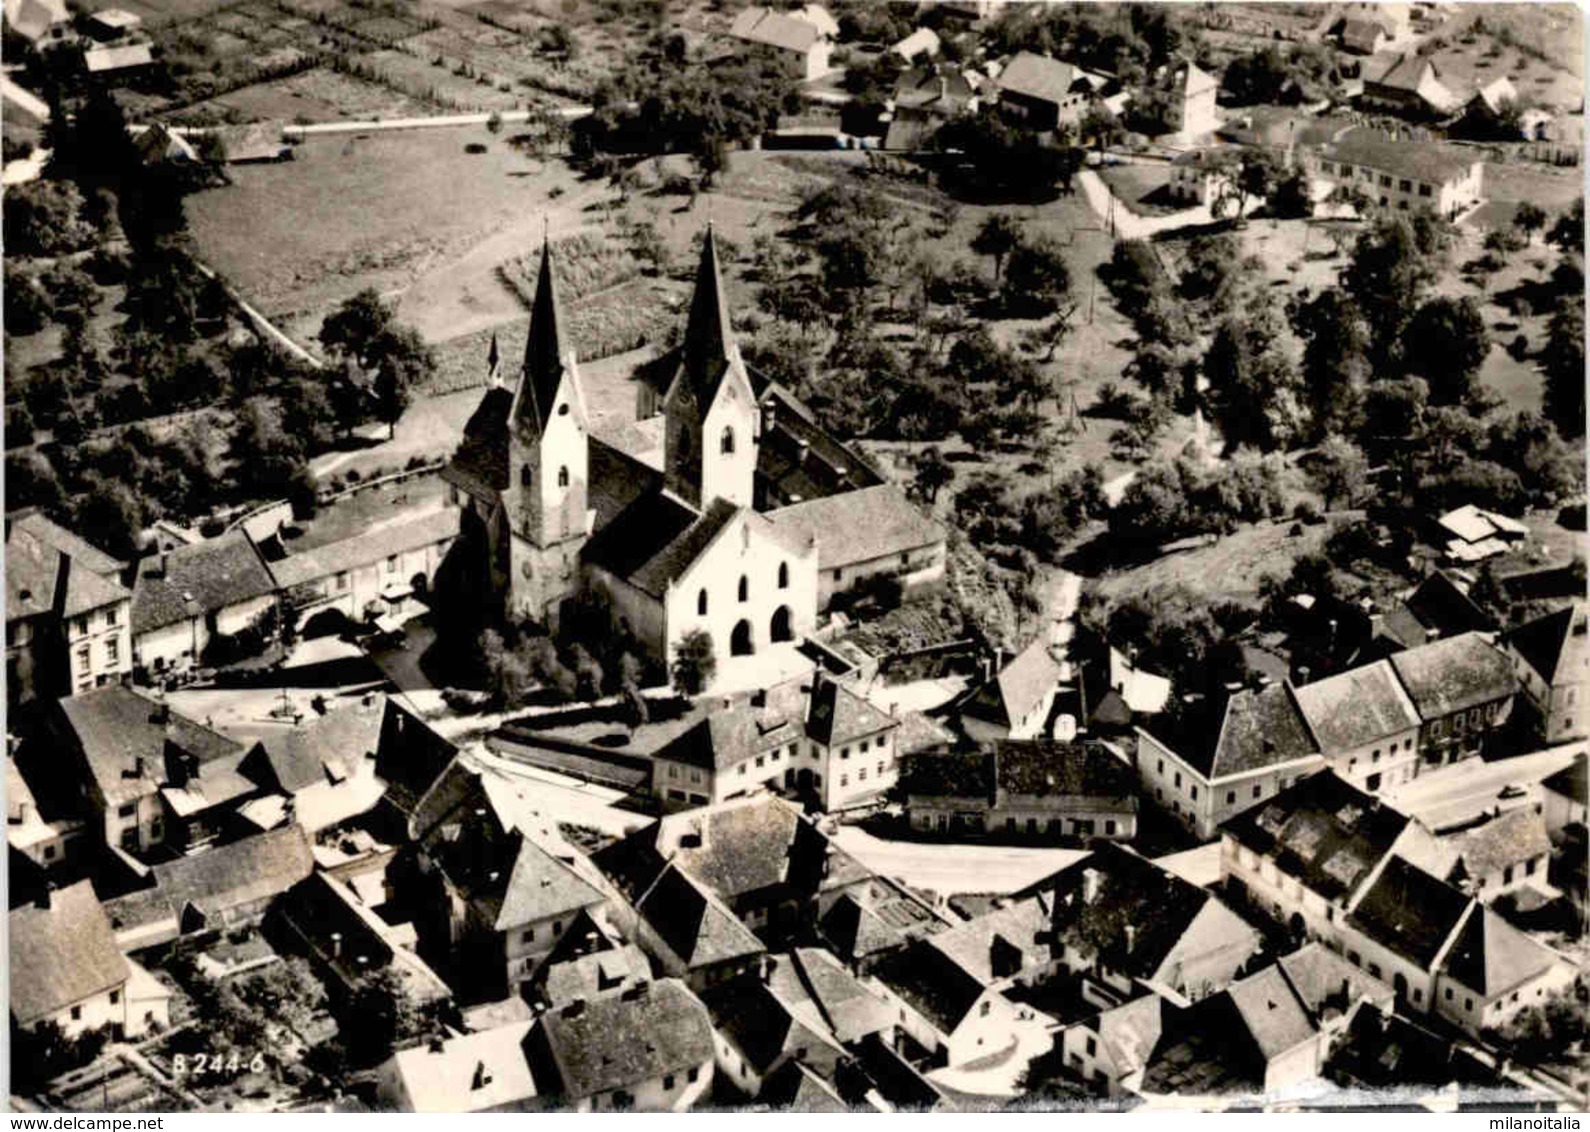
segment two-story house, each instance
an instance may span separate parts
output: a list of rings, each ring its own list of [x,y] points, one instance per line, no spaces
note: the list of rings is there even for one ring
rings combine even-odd
[[[1549,744],[1590,735],[1590,711],[1585,703],[1590,690],[1590,632],[1586,629],[1590,612],[1584,603],[1577,603],[1526,623],[1503,634],[1499,642],[1510,658],[1523,695],[1537,718],[1542,738]]]
[[[1315,160],[1318,175],[1336,187],[1357,189],[1377,207],[1405,212],[1426,209],[1450,219],[1482,202],[1484,196],[1483,163],[1472,153],[1444,143],[1395,139],[1363,129],[1351,132],[1322,149]]]
[[[1037,132],[1050,132],[1068,126],[1077,127],[1086,113],[1095,89],[1088,75],[1080,68],[1070,63],[1023,50],[1010,60],[996,78],[1001,114],[1011,122]]]
[[[120,581],[125,565],[34,511],[7,517],[6,544],[8,703],[16,706],[35,698],[74,695],[126,679],[132,672],[131,609],[132,595]]]
[[[422,951],[450,972],[452,984],[462,993],[499,997],[531,983],[537,969],[562,934],[581,915],[601,917],[608,896],[573,866],[573,859],[562,860],[495,805],[479,774],[455,762],[424,800],[418,821],[416,898],[426,910],[418,922]]]
[[[64,1037],[75,1038],[86,1031],[108,1028],[117,1038],[138,1038],[154,1026],[167,1026],[170,992],[120,950],[90,881],[82,880],[66,888],[45,890],[35,901],[9,910],[8,925],[11,1020],[25,1031],[47,1022],[56,1024]]]
[[[169,705],[126,687],[113,685],[57,702],[45,720],[52,747],[66,757],[64,767],[51,766],[49,776],[70,774],[87,813],[101,830],[104,844],[137,854],[166,843],[185,849],[234,832],[236,809],[262,792],[262,787],[240,771],[248,748],[170,709]],[[29,775],[49,744],[36,744],[24,751]]]
[[[1064,674],[1062,663],[1052,653],[1046,638],[1040,636],[1018,653],[980,686],[961,707],[961,726],[971,739],[978,741],[1002,738],[1027,739],[1042,737]]]
[[[1421,720],[1390,662],[1383,660],[1351,669],[1294,689],[1295,700],[1316,742],[1337,774],[1371,793],[1411,780],[1418,773],[1420,758],[1417,742]]]
[[[753,5],[739,13],[729,30],[730,37],[777,61],[794,80],[807,81],[828,73],[835,36],[820,21],[802,17],[803,13],[787,13]]]
[[[1507,722],[1518,683],[1508,657],[1481,633],[1471,632],[1393,654],[1388,661],[1420,717],[1419,752],[1427,769],[1481,754],[1486,736]]]
[[[277,606],[277,584],[256,545],[243,528],[234,529],[213,539],[173,548],[147,557],[140,563],[133,589],[131,617],[135,666],[152,677],[201,665],[212,640],[236,635],[246,628],[263,626]]]
[[[1086,857],[1017,895],[1047,895],[1052,909],[1053,945],[1064,968],[1083,980],[1083,996],[1100,1006],[1112,1006],[1138,995],[1144,988],[1162,990],[1192,1001],[1224,988],[1262,944],[1260,933],[1220,899],[1125,848],[1105,842]]]
[[[1488,903],[1497,897],[1531,885],[1544,892],[1548,887],[1547,876],[1552,847],[1543,813],[1535,806],[1526,803],[1445,837],[1454,864],[1446,878],[1458,887]]]
[[[1206,701],[1168,712],[1138,727],[1137,769],[1145,793],[1202,840],[1211,840],[1222,823],[1320,769],[1326,760],[1299,707],[1294,689],[1285,682],[1260,689],[1243,689],[1219,701]]]
[[[1125,759],[1095,741],[1074,742],[995,740],[970,751],[919,752],[907,760],[901,780],[907,822],[919,832],[955,836],[1059,839],[1096,837],[1129,840],[1137,834],[1137,776]]]
[[[615,1111],[685,1111],[706,1096],[713,1080],[716,1057],[714,1034],[706,1007],[684,984],[674,979],[663,979],[567,1005],[541,1016],[527,1038],[527,1058],[539,1095],[555,1098],[560,1107],[580,1112]]]

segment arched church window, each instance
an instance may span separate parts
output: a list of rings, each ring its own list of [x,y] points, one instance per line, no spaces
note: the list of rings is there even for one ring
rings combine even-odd
[[[532,483],[532,478],[533,474],[531,465],[526,464],[521,467],[520,482],[521,487],[530,487]]]
[[[745,603],[748,599],[748,591],[749,593],[748,579],[744,574],[739,578],[738,589],[738,600]]]
[[[561,466],[558,472],[557,483],[558,487],[563,488],[569,486],[569,471],[567,466]]]
[[[697,606],[697,612],[699,616],[705,616],[708,612],[708,596],[706,588],[701,588],[698,593]]]
[[[781,562],[778,569],[777,580],[778,589],[784,589],[788,588],[789,582],[789,573],[788,564]]]
[[[722,434],[721,443],[721,454],[733,454],[735,450],[735,437],[732,427],[725,427]]]

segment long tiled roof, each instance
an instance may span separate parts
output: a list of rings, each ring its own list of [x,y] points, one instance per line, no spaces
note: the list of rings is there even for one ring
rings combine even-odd
[[[710,713],[657,751],[653,757],[721,771],[731,768],[755,756],[800,740],[807,734],[803,724],[805,697],[798,682],[790,682],[769,689],[765,704],[739,703]]]
[[[350,537],[286,557],[271,565],[277,580],[283,589],[343,572],[384,562],[390,556],[415,550],[457,537],[461,511],[452,507],[442,507],[404,521],[380,525]],[[409,578],[400,575],[400,579],[405,585]]]
[[[949,956],[938,950],[927,940],[917,940],[905,948],[883,956],[871,971],[887,988],[944,1034],[953,1033],[989,988]]]
[[[284,791],[295,792],[327,779],[328,767],[340,772],[378,749],[380,732],[385,715],[385,701],[383,697],[366,704],[356,704],[338,708],[307,724],[282,733],[273,733],[262,739],[261,745],[276,782]]]
[[[815,25],[781,12],[775,12],[765,7],[755,6],[742,11],[731,26],[729,34],[735,38],[786,50],[804,52],[810,49],[821,37],[821,32]]]
[[[1295,689],[1296,702],[1313,734],[1326,751],[1343,751],[1417,729],[1420,721],[1413,704],[1403,690],[1388,662],[1379,661],[1358,667]]]
[[[1323,149],[1325,159],[1371,168],[1377,171],[1438,186],[1465,177],[1479,158],[1475,153],[1437,142],[1420,142],[1403,139],[1392,139],[1367,133],[1350,133]]]
[[[106,902],[105,909],[117,930],[124,930],[179,916],[189,904],[211,917],[224,919],[231,910],[284,892],[313,873],[314,859],[303,829],[295,824],[252,836],[152,867],[153,888],[136,891]]]
[[[273,593],[278,586],[252,541],[243,530],[237,529],[210,540],[178,548],[142,560],[133,593],[132,624],[134,633],[143,633],[186,621],[194,616],[189,599],[205,614]]]
[[[1480,633],[1471,632],[1394,654],[1389,660],[1421,717],[1427,721],[1506,697],[1516,691],[1517,683],[1509,659]]]
[[[1438,636],[1450,636],[1474,630],[1487,631],[1494,629],[1494,623],[1444,571],[1436,571],[1427,578],[1396,608],[1386,615],[1381,631],[1408,649],[1427,643],[1432,632]]]
[[[1057,687],[1062,674],[1061,665],[1051,654],[1046,640],[1040,636],[1019,653],[969,700],[964,710],[967,715],[1001,725],[1012,726],[1035,710],[1046,696]]]
[[[656,598],[665,594],[667,587],[691,566],[710,542],[733,520],[739,509],[723,499],[714,500],[704,513],[699,513],[671,495],[658,491],[638,497],[587,543],[583,557]]]
[[[24,1027],[55,1014],[80,1001],[124,984],[129,976],[129,966],[117,946],[109,921],[88,879],[48,894],[48,907],[32,902],[9,911],[10,1009],[15,1020]]]
[[[1024,51],[1010,61],[999,75],[997,81],[999,87],[1005,92],[1056,104],[1061,103],[1083,76],[1082,70],[1069,63]]]
[[[799,546],[807,545],[814,536],[817,540],[819,569],[828,570],[942,544],[946,538],[944,527],[911,503],[897,485],[886,483],[800,502],[769,512],[767,517]]]
[[[1145,729],[1178,753],[1190,766],[1211,781],[1300,760],[1320,753],[1289,686],[1284,682],[1260,690],[1244,689],[1227,698],[1223,714],[1199,715],[1196,722],[1188,726],[1172,718],[1156,717],[1145,724]],[[1209,726],[1210,720],[1219,720],[1217,726]]]
[[[13,519],[12,528],[25,530],[50,547],[71,558],[92,573],[103,576],[115,575],[127,567],[127,563],[99,549],[69,530],[55,523],[38,511]]]

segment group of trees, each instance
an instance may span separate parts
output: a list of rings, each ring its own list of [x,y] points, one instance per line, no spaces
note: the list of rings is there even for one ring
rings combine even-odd
[[[1026,50],[1070,61],[1086,69],[1115,75],[1128,83],[1139,83],[1180,55],[1195,53],[1198,29],[1183,25],[1182,16],[1161,5],[1132,4],[1117,8],[1082,5],[1012,5],[982,36],[990,55],[1004,55]]]
[[[1234,105],[1242,106],[1264,104],[1297,105],[1326,93],[1340,80],[1335,68],[1334,52],[1318,44],[1295,43],[1284,46],[1268,45],[1232,59],[1222,73],[1222,87]]]
[[[1140,469],[1109,514],[1111,543],[1127,552],[1152,550],[1165,543],[1193,535],[1227,533],[1239,523],[1272,519],[1285,514],[1287,501],[1285,464],[1279,455],[1259,456],[1248,452],[1212,465],[1187,455],[1150,462]]]

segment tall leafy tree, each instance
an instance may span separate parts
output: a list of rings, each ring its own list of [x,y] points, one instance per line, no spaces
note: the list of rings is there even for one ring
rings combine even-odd
[[[1302,394],[1310,415],[1310,433],[1316,438],[1334,430],[1353,432],[1358,426],[1369,369],[1367,354],[1370,333],[1354,302],[1340,289],[1330,288],[1295,307],[1292,317],[1293,330],[1303,341],[1302,370]]]
[[[971,241],[971,249],[978,254],[992,258],[994,268],[993,277],[996,285],[1000,280],[1005,259],[1017,246],[1021,239],[1021,231],[1014,218],[1007,213],[994,211],[985,218]]]
[[[1457,299],[1440,296],[1425,303],[1417,310],[1402,331],[1400,351],[1408,371],[1420,374],[1430,383],[1432,404],[1455,405],[1469,403],[1476,391],[1476,377],[1490,349],[1490,335],[1483,316],[1474,300],[1468,297]]]
[[[1449,237],[1439,221],[1423,217],[1384,216],[1361,234],[1340,279],[1342,286],[1360,310],[1370,329],[1370,358],[1377,371],[1387,375],[1401,364],[1402,332],[1429,292],[1442,268]]]
[[[1279,327],[1272,311],[1262,309],[1225,319],[1217,329],[1204,358],[1204,373],[1209,383],[1208,402],[1213,416],[1230,448],[1249,445],[1267,452],[1286,445],[1296,436],[1300,425],[1299,380],[1296,367],[1277,341]]]
[[[1544,412],[1564,438],[1575,439],[1585,435],[1585,379],[1585,329],[1583,307],[1578,301],[1568,301],[1561,306],[1551,319],[1547,344],[1542,357],[1545,379]]]

